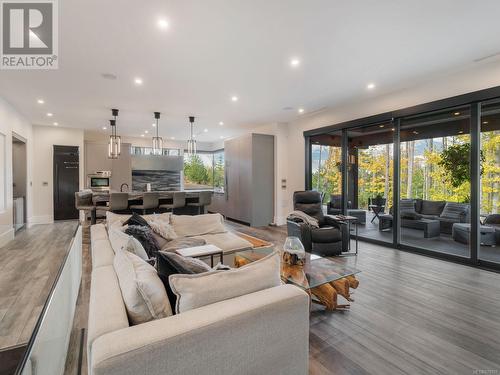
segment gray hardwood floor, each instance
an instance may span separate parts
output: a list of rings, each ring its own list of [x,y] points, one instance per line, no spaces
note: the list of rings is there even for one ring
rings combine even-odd
[[[354,302],[348,311],[325,312],[321,306],[314,305],[310,319],[310,374],[449,374],[500,373],[500,274],[486,271],[367,243],[360,242],[360,252],[357,257],[335,258],[363,270],[358,276],[361,285],[354,293]],[[78,356],[81,350],[81,334],[87,322],[90,261],[87,229],[84,250],[85,268],[74,331],[71,341],[66,374],[78,374]],[[282,245],[286,236],[286,229],[282,227],[251,228],[231,223],[234,229],[274,242],[278,246]],[[84,356],[82,373],[87,374]]]
[[[37,225],[19,232],[15,239],[0,249],[0,349],[26,344],[30,337],[65,255],[69,249],[70,242],[78,225],[78,221],[66,221],[47,225]]]

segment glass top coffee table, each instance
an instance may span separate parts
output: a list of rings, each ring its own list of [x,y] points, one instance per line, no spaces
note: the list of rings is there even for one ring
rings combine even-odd
[[[340,295],[349,301],[353,301],[350,295],[350,288],[357,288],[359,282],[354,276],[361,271],[354,268],[328,258],[323,258],[306,252],[306,257],[304,265],[290,265],[282,262],[281,273],[281,277],[283,281],[297,286],[308,292],[311,297],[313,302],[317,302],[323,305],[329,310],[334,310],[338,308],[346,308],[350,305],[338,305],[336,296]],[[253,262],[266,256],[273,252],[274,248],[265,248],[242,251],[235,254],[235,265],[238,267]]]

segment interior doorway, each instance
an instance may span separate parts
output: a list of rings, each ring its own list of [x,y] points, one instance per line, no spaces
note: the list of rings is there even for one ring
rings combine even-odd
[[[54,183],[53,182],[54,194],[54,220],[70,220],[79,218],[79,213],[75,206],[75,194],[79,189],[79,148],[76,146],[62,146],[54,145],[53,173]]]
[[[20,230],[25,227],[26,223],[27,209],[26,211],[27,203],[27,155],[26,140],[22,137],[14,133],[12,134],[12,155],[13,191],[13,221],[14,229],[16,233]]]

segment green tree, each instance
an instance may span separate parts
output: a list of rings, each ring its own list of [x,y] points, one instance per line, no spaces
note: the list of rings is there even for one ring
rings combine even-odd
[[[192,155],[188,160],[188,161],[184,163],[184,174],[187,180],[192,183],[203,184],[207,184],[209,181],[209,172],[198,155]]]

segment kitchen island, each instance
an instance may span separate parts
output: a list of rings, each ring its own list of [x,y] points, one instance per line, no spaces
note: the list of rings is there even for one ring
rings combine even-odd
[[[176,213],[193,215],[198,213],[198,207],[188,206],[189,203],[197,203],[199,200],[199,194],[203,191],[212,191],[210,190],[183,190],[186,194],[186,206],[181,208],[176,209]],[[92,195],[92,199],[98,211],[99,211],[99,206],[107,206],[110,198],[110,193],[120,192],[118,191],[111,190],[109,191],[93,191]],[[159,195],[159,204],[167,204],[172,203],[174,193],[177,191],[156,191]],[[145,192],[141,191],[129,191],[129,205],[140,204]]]

